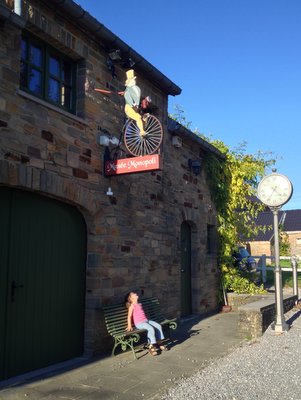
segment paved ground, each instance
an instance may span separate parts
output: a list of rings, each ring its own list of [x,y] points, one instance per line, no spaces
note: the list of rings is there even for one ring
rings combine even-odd
[[[238,313],[222,313],[200,320],[195,317],[183,322],[175,335],[176,340],[169,351],[155,357],[150,355],[144,350],[138,353],[139,360],[134,360],[131,352],[123,353],[113,357],[109,357],[79,364],[73,364],[71,368],[66,365],[62,368],[53,372],[47,370],[38,376],[27,380],[19,379],[10,382],[10,386],[2,387],[0,394],[0,400],[17,400],[26,398],[32,400],[100,400],[113,400],[159,399],[163,393],[179,379],[183,377],[188,377],[198,370],[208,365],[210,360],[219,358],[227,354],[235,347],[239,346],[243,339],[239,337],[237,329]]]

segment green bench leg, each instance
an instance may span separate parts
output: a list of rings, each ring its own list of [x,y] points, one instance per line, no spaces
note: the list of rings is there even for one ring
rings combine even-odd
[[[172,342],[174,341],[173,336],[172,330],[176,330],[177,326],[177,323],[173,321],[169,323],[169,330],[170,338]]]
[[[119,344],[121,347],[122,351],[126,351],[127,347],[131,348],[132,351],[135,359],[137,359],[137,357],[134,348],[134,343],[136,343],[139,341],[140,337],[140,335],[136,333],[129,336],[127,336],[115,337],[115,341],[114,346],[112,352],[112,356],[115,356],[115,351]]]

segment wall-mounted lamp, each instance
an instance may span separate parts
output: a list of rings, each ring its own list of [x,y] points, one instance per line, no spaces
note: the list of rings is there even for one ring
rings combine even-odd
[[[178,136],[173,136],[172,139],[172,145],[177,148],[183,147],[182,146],[182,139]]]
[[[113,50],[109,52],[109,56],[112,61],[121,61],[122,59],[121,55],[121,51],[118,49],[114,49],[116,50]]]
[[[132,68],[135,64],[135,62],[130,58],[126,58],[128,59],[123,59],[122,62],[122,68],[127,69],[128,69]]]
[[[106,146],[106,147],[110,145],[111,144],[118,146],[120,143],[120,139],[114,136],[109,136],[101,134],[101,136],[99,133],[97,140],[98,144],[102,146]]]
[[[109,69],[111,73],[113,78],[117,77],[115,69],[115,64],[120,64],[122,68],[126,69],[130,69],[131,68],[135,65],[135,61],[132,58],[128,57],[123,57],[120,49],[113,49],[108,52],[109,57],[106,62]]]
[[[196,175],[200,175],[201,171],[201,160],[193,160],[189,159],[188,161],[188,165],[191,171]]]

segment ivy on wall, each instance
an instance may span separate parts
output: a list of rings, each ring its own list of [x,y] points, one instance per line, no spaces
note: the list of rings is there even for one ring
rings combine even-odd
[[[219,249],[219,263],[222,277],[221,282],[222,288],[229,291],[252,294],[264,292],[263,286],[258,286],[246,275],[235,266],[232,254],[243,236],[246,240],[257,234],[259,228],[255,226],[254,220],[258,213],[264,209],[264,204],[254,201],[254,197],[257,186],[267,167],[272,166],[275,162],[270,153],[259,152],[254,155],[246,153],[246,143],[242,143],[237,149],[231,150],[224,142],[206,137],[197,130],[193,130],[194,133],[214,146],[222,153],[223,157],[219,157],[213,153],[207,153],[204,162],[204,167],[208,178],[207,181],[212,199],[217,209]],[[175,106],[176,113],[169,116],[191,131],[191,123],[187,121],[180,106]]]
[[[232,151],[223,143],[219,141],[211,141],[211,143],[217,147],[225,157],[224,162],[212,153],[208,153],[204,161],[204,165],[208,178],[208,183],[212,199],[216,206],[218,222],[219,254],[219,263],[222,275],[221,283],[223,288],[238,293],[247,293],[252,294],[264,292],[263,286],[257,286],[250,278],[250,276],[241,271],[234,265],[233,252],[243,236],[246,240],[256,234],[258,229],[253,222],[258,212],[263,210],[264,206],[260,203],[254,201],[255,188],[259,179],[263,174],[266,166],[271,163],[261,154],[254,156],[245,153],[245,147],[242,145],[239,149]]]

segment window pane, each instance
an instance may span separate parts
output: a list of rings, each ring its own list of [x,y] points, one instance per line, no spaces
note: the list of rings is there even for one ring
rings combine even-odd
[[[70,63],[68,63],[65,61],[63,61],[62,74],[62,79],[65,83],[70,84],[71,84],[72,71]]]
[[[23,39],[22,38],[21,45],[21,58],[24,60],[26,60],[27,54],[27,44],[25,40]]]
[[[53,57],[50,57],[49,60],[49,70],[50,74],[54,75],[54,76],[59,78],[60,74],[60,67],[59,60]]]
[[[42,65],[42,53],[41,49],[35,46],[31,45],[30,48],[30,62],[36,66],[41,67]]]
[[[36,94],[41,95],[42,90],[41,79],[41,74],[39,71],[32,69],[31,68],[29,79],[29,89]]]
[[[26,63],[21,62],[20,67],[20,86],[24,88],[27,88],[28,83],[27,80],[27,74],[28,68]]]
[[[71,108],[71,91],[69,87],[65,86],[62,87],[61,100],[61,105],[68,109]]]
[[[75,76],[73,75],[76,68],[76,64],[73,60],[66,57],[57,50],[37,38],[33,38],[25,34],[21,39],[20,82],[19,80],[20,88],[28,91],[32,94],[38,97],[62,107],[73,113],[72,105],[76,95],[73,83]]]
[[[59,103],[60,99],[59,82],[58,82],[53,79],[49,79],[48,86],[48,98],[54,102]]]

